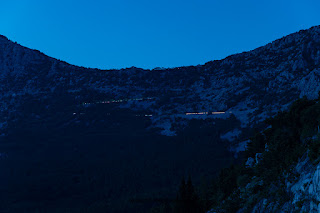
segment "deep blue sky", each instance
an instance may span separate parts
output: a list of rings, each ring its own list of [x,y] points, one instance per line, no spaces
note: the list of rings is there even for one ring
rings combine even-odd
[[[247,0],[117,0],[23,0],[6,0],[0,2],[0,34],[5,35],[10,39],[30,48],[37,49],[48,55],[76,65],[99,68],[123,68],[133,66],[145,68],[164,67],[171,67],[202,64],[210,60],[221,59],[231,54],[247,51],[266,44],[285,35],[320,24],[320,0],[271,0],[265,1]]]

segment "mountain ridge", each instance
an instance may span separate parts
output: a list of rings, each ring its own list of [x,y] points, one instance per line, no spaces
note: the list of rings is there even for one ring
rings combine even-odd
[[[316,84],[319,80],[320,48],[320,42],[319,38],[320,26],[315,26],[307,30],[302,30],[271,42],[266,45],[247,52],[235,54],[220,60],[210,61],[202,65],[181,67],[157,70],[142,69],[133,67],[116,70],[102,70],[75,66],[48,56],[36,50],[32,50],[12,42],[2,35],[2,39],[7,41],[0,43],[0,68],[1,72],[0,79],[2,86],[0,90],[6,96],[13,94],[17,97],[24,94],[36,94],[40,92],[53,91],[58,87],[66,92],[80,90],[84,88],[90,88],[98,93],[102,93],[115,99],[154,96],[155,100],[151,105],[137,107],[141,110],[151,109],[153,113],[152,121],[155,126],[164,129],[163,134],[174,135],[175,131],[172,124],[176,123],[177,117],[186,117],[180,115],[174,116],[172,111],[177,111],[181,114],[188,112],[213,111],[231,111],[243,123],[242,127],[247,127],[251,123],[261,122],[267,115],[272,115],[279,109],[283,109],[292,101],[300,96],[306,95],[310,98],[315,98],[320,87]],[[160,100],[164,98],[166,93],[168,99],[164,106]],[[271,96],[279,100],[272,105]],[[307,84],[307,88],[301,86]],[[266,107],[260,105],[265,103]],[[256,110],[264,112],[257,113]]]
[[[241,52],[232,54],[225,57],[221,59],[215,60],[211,60],[202,64],[185,66],[169,67],[161,67],[161,69],[165,69],[167,70],[179,68],[183,67],[187,67],[202,66],[212,62],[221,61],[237,55],[251,52],[264,47],[280,41],[280,43],[282,39],[286,39],[287,37],[306,32],[306,31],[315,29],[320,28],[320,25],[316,25],[311,27],[307,29],[303,29],[296,32],[294,32],[273,41],[266,43],[266,44],[251,50]],[[7,37],[4,35],[0,34],[0,38],[8,41],[33,51],[39,52],[45,56],[73,66],[89,69],[105,71],[123,70],[125,69],[136,68],[146,70],[154,70],[158,67],[151,69],[140,68],[133,66],[124,68],[112,69],[101,69],[93,67],[88,67],[71,64],[66,61],[54,58],[40,51],[40,50],[29,48],[11,40]]]

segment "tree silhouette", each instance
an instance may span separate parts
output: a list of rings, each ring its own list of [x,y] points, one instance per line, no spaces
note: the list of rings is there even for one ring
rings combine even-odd
[[[177,196],[176,203],[175,213],[199,213],[201,212],[201,208],[199,204],[199,200],[198,197],[195,192],[194,187],[192,183],[191,179],[189,176],[187,183],[186,183],[184,178],[182,179]]]

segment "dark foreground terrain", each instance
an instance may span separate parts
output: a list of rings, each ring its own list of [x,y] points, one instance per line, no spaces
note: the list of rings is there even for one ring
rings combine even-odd
[[[44,107],[43,101],[35,100],[26,103],[20,111],[24,117],[19,118],[19,123],[14,123],[7,136],[1,137],[0,150],[3,155],[0,161],[1,203],[1,209],[5,212],[96,212],[100,211],[109,212],[138,212],[149,211],[158,202],[151,202],[152,198],[175,199],[180,180],[190,174],[195,182],[199,183],[205,179],[211,178],[222,168],[227,166],[233,159],[218,135],[222,128],[230,128],[238,122],[233,118],[227,120],[215,119],[215,125],[212,120],[200,121],[196,120],[190,121],[189,127],[173,137],[159,135],[157,129],[146,129],[150,124],[149,118],[144,116],[144,112],[135,112],[124,109],[118,109],[116,104],[100,104],[89,107],[74,105],[65,102],[51,109]],[[36,117],[31,114],[35,111],[42,117]],[[132,201],[137,199],[141,202]]]

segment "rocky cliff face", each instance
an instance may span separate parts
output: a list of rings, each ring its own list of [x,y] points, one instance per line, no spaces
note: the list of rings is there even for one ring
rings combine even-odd
[[[25,99],[49,97],[54,93],[60,92],[77,98],[78,102],[87,102],[113,100],[121,100],[120,106],[137,110],[147,110],[151,115],[152,125],[163,129],[162,134],[175,135],[175,125],[183,123],[180,119],[212,117],[221,115],[205,115],[187,116],[185,112],[210,112],[221,111],[229,113],[227,117],[232,114],[241,121],[241,125],[233,132],[223,132],[230,135],[227,139],[237,141],[245,140],[245,136],[241,136],[247,127],[251,127],[278,111],[286,108],[289,103],[298,98],[305,95],[310,98],[316,97],[320,87],[320,25],[306,30],[297,32],[251,51],[233,55],[218,61],[211,61],[203,65],[168,69],[146,70],[133,67],[119,70],[100,70],[74,66],[47,56],[35,50],[31,50],[10,41],[6,37],[0,36],[0,86],[1,118],[2,128],[6,127],[8,121],[19,105],[23,105]],[[95,100],[89,100],[87,96],[88,91],[96,96]]]
[[[290,200],[281,206],[278,205],[280,203],[272,202],[266,198],[261,199],[254,207],[252,212],[272,212],[276,211],[281,212],[320,212],[320,199],[319,195],[320,191],[320,164],[315,165],[311,162],[310,162],[309,158],[305,155],[296,166],[293,172],[296,176],[294,180],[289,181],[288,179],[286,182],[286,190],[288,194],[291,197]]]

